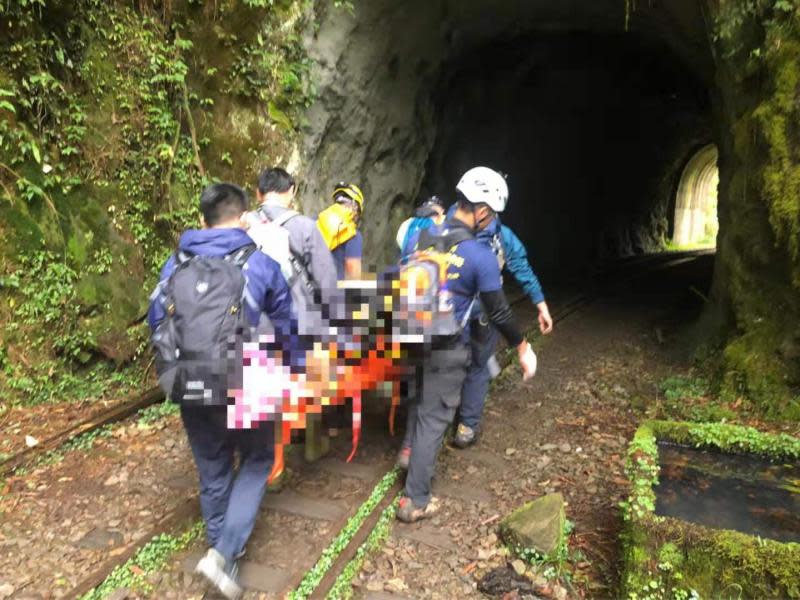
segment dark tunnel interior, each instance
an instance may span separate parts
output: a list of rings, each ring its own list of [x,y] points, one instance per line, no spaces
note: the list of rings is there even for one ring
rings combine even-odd
[[[697,148],[712,141],[709,91],[668,48],[630,33],[607,35],[574,32],[567,34],[536,34],[477,48],[447,65],[435,95],[439,123],[421,194],[437,193],[452,201],[452,190],[460,174],[471,166],[486,165],[507,173],[510,190],[509,206],[502,219],[525,243],[535,269],[553,274],[574,272],[603,259],[651,251],[667,238],[672,227],[670,212],[683,166]]]

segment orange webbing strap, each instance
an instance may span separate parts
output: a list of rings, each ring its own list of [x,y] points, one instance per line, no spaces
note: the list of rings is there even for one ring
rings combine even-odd
[[[400,402],[400,381],[392,380],[392,389],[391,404],[389,416],[389,430],[391,435],[395,436],[395,422],[396,412]]]
[[[360,439],[362,411],[361,400],[361,393],[359,391],[353,395],[353,411],[352,420],[353,424],[352,435],[352,449],[350,454],[347,459],[347,462],[351,462],[356,453],[358,445]]]
[[[276,431],[276,438],[274,446],[274,460],[272,469],[267,480],[268,484],[272,483],[275,479],[281,475],[285,468],[285,439],[291,440],[291,424],[287,422],[282,421],[280,431]]]

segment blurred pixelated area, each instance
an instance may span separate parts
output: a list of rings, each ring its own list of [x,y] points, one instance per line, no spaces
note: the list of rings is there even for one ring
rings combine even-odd
[[[352,429],[352,448],[348,461],[355,455],[361,432],[363,402],[367,397],[379,401],[389,400],[388,429],[394,433],[396,411],[424,356],[430,348],[434,325],[430,307],[425,305],[421,290],[411,289],[394,270],[372,279],[340,282],[340,288],[326,295],[337,300],[315,311],[316,331],[301,334],[302,368],[296,369],[285,360],[280,339],[274,333],[259,333],[256,340],[240,342],[241,351],[234,354],[242,367],[234,366],[232,376],[240,385],[228,389],[228,427],[246,429],[275,424],[275,461],[270,481],[284,471],[284,447],[300,440],[312,420],[333,436],[346,427]],[[430,286],[433,282],[424,281],[422,287]]]

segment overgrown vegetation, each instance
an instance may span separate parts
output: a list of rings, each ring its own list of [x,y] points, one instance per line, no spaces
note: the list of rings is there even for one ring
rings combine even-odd
[[[660,418],[681,419],[697,421],[724,422],[734,420],[741,416],[742,411],[750,408],[750,404],[745,404],[743,400],[728,402],[721,400],[715,392],[711,381],[707,377],[686,375],[678,375],[666,378],[659,385],[663,398],[653,406],[648,407],[649,416]]]
[[[383,511],[372,531],[364,542],[358,549],[355,555],[342,571],[326,596],[326,600],[342,600],[351,598],[353,594],[352,580],[357,575],[368,556],[380,548],[390,535],[401,496],[399,494]]]
[[[317,562],[308,572],[298,586],[288,597],[292,600],[302,600],[310,596],[338,557],[361,527],[367,517],[371,514],[386,495],[388,491],[395,483],[400,474],[398,468],[392,468],[378,483],[369,496],[326,548]]]
[[[180,410],[180,404],[166,400],[157,404],[151,406],[139,412],[137,422],[138,426],[149,426],[162,420],[165,418],[179,414]]]
[[[140,369],[125,371],[125,383],[141,383],[145,370],[147,328],[136,324],[144,309],[158,269],[173,247],[178,231],[197,225],[196,197],[205,184],[215,179],[231,179],[247,186],[262,165],[287,159],[304,109],[313,99],[309,61],[299,39],[312,14],[309,0],[242,0],[157,2],[106,2],[99,0],[0,0],[0,250],[0,337],[0,391],[5,398],[27,403],[119,392],[118,366],[139,361]],[[99,384],[95,387],[82,385],[87,378]]]

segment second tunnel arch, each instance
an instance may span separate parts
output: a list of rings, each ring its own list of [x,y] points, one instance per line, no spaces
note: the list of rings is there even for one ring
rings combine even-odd
[[[682,172],[675,199],[674,220],[672,242],[675,246],[695,246],[714,247],[719,227],[717,213],[719,176],[718,161],[719,153],[716,144],[708,144],[695,152],[684,168]]]

